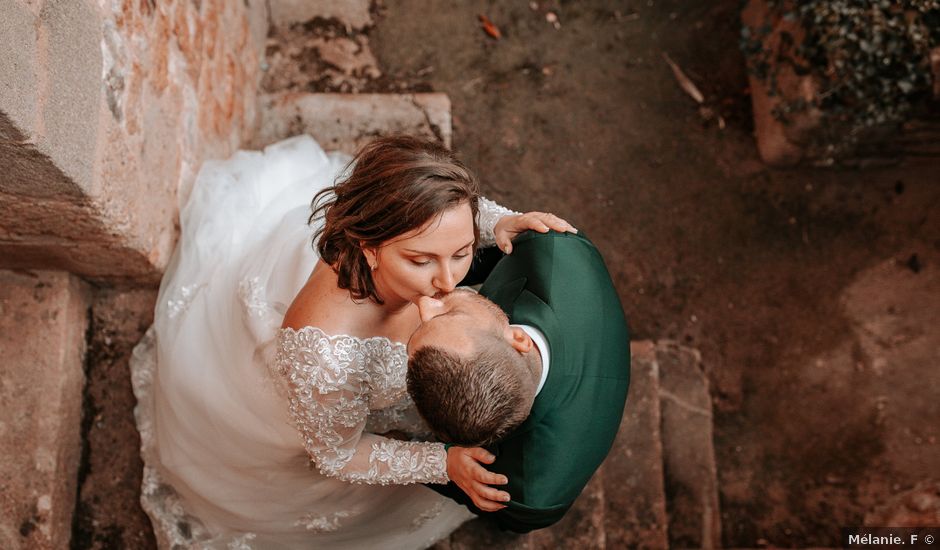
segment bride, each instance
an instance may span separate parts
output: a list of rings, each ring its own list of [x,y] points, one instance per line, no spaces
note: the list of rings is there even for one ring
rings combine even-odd
[[[421,484],[455,482],[484,510],[497,510],[510,495],[493,487],[507,481],[480,465],[494,459],[485,449],[450,447],[432,441],[405,390],[406,342],[419,322],[415,300],[451,290],[468,273],[476,247],[495,245],[509,254],[513,235],[525,230],[571,230],[566,221],[544,213],[517,214],[480,197],[473,175],[444,148],[409,137],[380,138],[363,149],[352,162],[341,154],[326,154],[310,136],[298,136],[256,152],[241,151],[227,161],[206,163],[180,216],[181,240],[161,284],[153,327],[136,348],[131,365],[145,468],[141,499],[162,548],[418,548],[430,546],[472,515]],[[308,201],[315,194],[312,216]]]

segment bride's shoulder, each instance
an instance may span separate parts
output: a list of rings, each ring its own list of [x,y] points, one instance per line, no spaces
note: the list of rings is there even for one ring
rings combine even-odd
[[[325,273],[319,265],[287,309],[281,328],[299,331],[309,327],[316,327],[326,334],[341,334],[356,333],[355,328],[362,325],[366,320],[361,318],[364,313],[363,308],[350,297],[348,291],[337,288],[334,274],[327,266]]]

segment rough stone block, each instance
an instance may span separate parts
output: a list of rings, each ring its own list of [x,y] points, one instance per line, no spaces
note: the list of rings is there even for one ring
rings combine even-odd
[[[16,139],[0,139],[0,163],[7,171],[0,180],[0,266],[18,268],[56,267],[98,280],[156,282],[173,249],[178,197],[188,189],[204,159],[226,157],[249,141],[257,127],[257,94],[267,21],[264,1],[204,0],[200,2],[23,2],[0,0],[0,26],[14,25],[16,32],[1,34],[0,44],[24,50],[23,63],[12,64],[0,54],[0,134]]]
[[[309,21],[319,17],[325,19],[335,19],[347,26],[357,30],[372,24],[369,0],[321,0],[314,2],[307,0],[270,0],[271,20],[274,25],[287,25]]]
[[[700,356],[696,350],[682,346],[672,341],[659,341],[656,346],[656,359],[659,366],[659,387],[665,486],[667,498],[667,514],[669,518],[669,547],[674,548],[721,548],[721,543],[717,472],[713,442],[713,421],[708,379],[702,369]]]
[[[87,291],[80,281],[64,272],[19,273],[0,271],[0,444],[0,548],[67,548],[69,544],[81,447],[80,429],[84,375],[83,370],[88,302]]]
[[[39,92],[42,96],[42,133],[37,141],[37,150],[56,160],[56,164],[78,187],[91,191],[93,187],[100,105],[103,87],[101,82],[102,66],[102,50],[100,44],[101,23],[95,5],[81,1],[69,2],[46,2],[41,9],[40,17],[45,45],[46,69],[44,86]]]
[[[23,2],[15,0],[0,0],[0,140],[9,140],[22,141],[33,134],[38,117],[38,102],[36,92],[39,88],[39,67],[37,25],[38,16]]]
[[[262,102],[262,123],[256,146],[261,147],[287,137],[303,133],[311,134],[326,150],[341,150],[351,154],[376,136],[397,133],[405,133],[438,140],[447,147],[451,146],[452,128],[449,97],[441,93],[413,94],[334,94],[284,93],[264,96]]]
[[[634,548],[657,549],[667,547],[667,522],[663,476],[663,449],[661,444],[660,415],[659,370],[655,345],[650,341],[631,342],[632,365],[630,389],[621,426],[613,447],[602,467],[605,493],[605,522],[606,544],[607,548]]]

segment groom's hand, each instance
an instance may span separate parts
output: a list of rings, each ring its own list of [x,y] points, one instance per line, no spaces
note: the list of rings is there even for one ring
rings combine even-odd
[[[447,450],[447,472],[450,479],[470,497],[476,507],[483,511],[494,512],[506,507],[503,503],[510,501],[510,495],[506,492],[493,488],[488,485],[502,485],[508,483],[506,476],[488,471],[478,463],[492,464],[496,458],[491,453],[480,447],[471,448],[452,446]]]

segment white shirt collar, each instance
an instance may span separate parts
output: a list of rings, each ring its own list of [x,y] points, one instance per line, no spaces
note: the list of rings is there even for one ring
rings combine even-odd
[[[528,334],[536,346],[541,356],[541,361],[542,365],[540,381],[536,391],[536,397],[544,385],[547,379],[549,368],[550,359],[549,352],[549,346],[547,340],[542,332],[537,328],[527,325],[512,325],[520,328]]]

